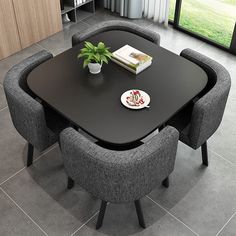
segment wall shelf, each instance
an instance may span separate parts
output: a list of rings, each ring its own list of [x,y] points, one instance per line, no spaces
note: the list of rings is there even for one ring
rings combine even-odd
[[[64,4],[64,8],[65,9],[61,10],[61,15],[65,15],[67,13],[69,18],[71,21],[72,22],[76,22],[80,20],[80,18],[79,13],[80,15],[79,9],[92,13],[96,12],[95,11],[95,0],[87,0],[87,1],[82,3],[78,5],[75,5],[75,0],[63,0]]]
[[[64,4],[64,8],[61,12],[62,15],[70,11],[74,10],[74,7]]]
[[[93,2],[93,0],[87,0],[87,1],[75,6],[75,8],[77,8],[82,6],[88,3]]]

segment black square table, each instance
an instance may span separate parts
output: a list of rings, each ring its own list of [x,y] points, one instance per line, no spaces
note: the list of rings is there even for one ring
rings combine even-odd
[[[82,69],[82,59],[78,61],[77,56],[84,44],[80,44],[59,55],[35,68],[29,75],[27,79],[28,85],[34,94],[70,121],[75,126],[80,128],[100,141],[108,145],[115,146],[122,146],[131,145],[141,140],[163,124],[168,120],[202,91],[207,83],[207,75],[204,70],[195,64],[163,48],[156,45],[141,37],[131,33],[122,31],[108,31],[92,37],[88,40],[93,43],[104,42],[113,52],[126,44],[128,44],[152,56],[154,61],[151,66],[139,74],[135,75],[111,61],[108,65],[103,65],[101,74],[97,75],[93,75],[89,74],[88,69]],[[122,93],[130,89],[140,89],[148,93],[151,97],[150,108],[139,110],[130,110],[122,105],[120,99]]]

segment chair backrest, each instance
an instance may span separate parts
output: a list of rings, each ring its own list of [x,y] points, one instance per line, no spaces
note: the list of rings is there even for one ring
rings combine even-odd
[[[127,151],[116,151],[105,149],[93,143],[72,128],[65,129],[60,135],[60,146],[62,151],[65,169],[68,175],[83,188],[96,197],[105,201],[118,203],[131,201],[139,199],[150,192],[173,171],[174,167],[177,145],[179,136],[178,132],[175,128],[168,126],[150,140],[138,147]]]
[[[201,95],[199,99],[195,102],[192,113],[189,134],[189,138],[191,146],[196,149],[202,145],[215,132],[221,123],[230,89],[231,85],[231,80],[230,76],[228,72],[222,65],[215,61],[197,52],[190,49],[186,49],[181,52],[181,56],[189,60],[198,65],[205,70],[208,76],[208,84]]]
[[[3,85],[7,100],[8,105],[13,123],[18,132],[30,143],[36,147],[37,149],[42,150],[47,147],[48,135],[45,118],[44,110],[42,105],[31,96],[33,96],[29,89],[27,85],[27,77],[30,72],[36,67],[47,60],[48,60],[54,56],[46,51],[42,51],[26,59],[12,67],[7,73]]]
[[[160,45],[160,35],[148,29],[146,29],[136,24],[122,20],[110,20],[112,21],[108,21],[97,24],[87,29],[72,36],[72,46],[74,46],[84,41],[97,34],[108,31],[114,30],[118,30],[130,32],[138,35],[158,45]]]

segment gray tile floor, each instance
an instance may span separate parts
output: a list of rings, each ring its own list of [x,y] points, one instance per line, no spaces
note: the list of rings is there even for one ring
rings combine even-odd
[[[223,64],[230,72],[232,79],[232,87],[222,124],[216,133],[209,141],[210,148],[209,152],[210,164],[208,168],[201,167],[201,158],[199,150],[195,151],[180,143],[178,149],[176,166],[171,179],[171,185],[169,190],[159,186],[148,196],[143,199],[144,213],[148,227],[143,231],[138,225],[133,204],[119,205],[109,204],[103,227],[98,231],[94,230],[100,202],[77,186],[69,192],[66,188],[66,176],[63,170],[63,166],[58,146],[56,145],[43,153],[36,153],[34,165],[29,168],[25,168],[26,141],[15,131],[10,118],[2,86],[5,73],[14,64],[44,48],[56,55],[71,47],[71,37],[74,33],[82,30],[98,22],[119,17],[102,10],[93,15],[81,13],[81,21],[76,24],[66,26],[63,31],[24,50],[0,62],[0,213],[0,235],[53,235],[57,236],[78,235],[94,236],[99,235],[162,235],[171,236],[210,235],[231,236],[236,235],[236,91],[236,57],[170,28],[166,29],[146,20],[134,20],[135,23],[160,33],[162,46],[176,53],[187,47],[203,53]]]

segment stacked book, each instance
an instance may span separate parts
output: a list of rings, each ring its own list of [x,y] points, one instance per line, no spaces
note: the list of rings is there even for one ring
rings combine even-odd
[[[135,74],[137,74],[139,73],[148,67],[152,64],[152,57],[128,45],[126,45],[114,52],[113,53],[112,58],[111,60],[121,66],[125,68]]]

